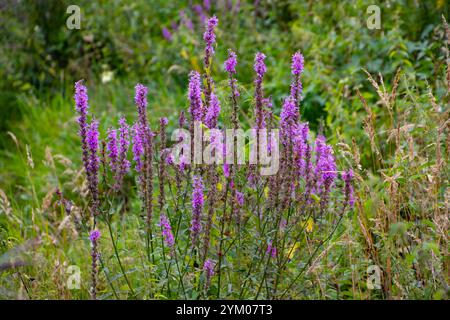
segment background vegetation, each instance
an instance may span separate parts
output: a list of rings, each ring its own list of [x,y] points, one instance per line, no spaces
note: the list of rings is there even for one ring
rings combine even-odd
[[[267,55],[266,92],[273,97],[276,115],[290,83],[289,66],[291,54],[300,49],[305,57],[303,82],[302,120],[309,121],[313,131],[326,133],[340,163],[354,168],[357,180],[355,210],[343,222],[344,228],[321,254],[322,259],[311,266],[292,298],[413,299],[448,299],[449,249],[448,183],[450,74],[448,70],[448,43],[442,17],[449,18],[448,3],[442,0],[422,1],[380,1],[382,24],[381,30],[368,30],[366,8],[374,1],[214,1],[207,15],[216,14],[220,20],[214,77],[218,87],[226,87],[226,75],[221,68],[229,47],[238,54],[238,80],[242,87],[241,120],[251,113],[254,53],[261,51]],[[197,1],[78,1],[82,11],[81,30],[68,30],[66,26],[68,0],[6,1],[0,3],[0,240],[0,265],[5,266],[12,259],[25,266],[0,269],[0,298],[88,298],[87,290],[68,290],[65,285],[68,265],[80,265],[84,282],[88,283],[89,252],[85,234],[80,234],[56,204],[55,188],[62,189],[75,204],[85,203],[73,99],[73,83],[84,78],[89,89],[91,110],[100,118],[103,132],[123,114],[134,119],[133,88],[138,81],[149,87],[150,120],[154,125],[162,115],[175,124],[179,110],[187,108],[187,82],[189,70],[201,68],[203,23],[193,8]],[[367,290],[367,268],[377,264],[383,272],[381,290]],[[121,290],[120,298],[128,297],[126,284],[116,265],[108,273]],[[127,256],[133,252],[133,235],[129,234],[118,242],[120,252]],[[161,34],[164,26],[172,31],[172,39],[168,40]],[[184,24],[182,11],[193,22],[193,30]],[[130,272],[131,281],[139,282],[138,272]],[[139,211],[139,203],[130,203],[131,211]],[[104,298],[113,298],[105,289]]]

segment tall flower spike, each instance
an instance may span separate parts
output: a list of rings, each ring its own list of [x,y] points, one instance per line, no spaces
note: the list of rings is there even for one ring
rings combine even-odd
[[[291,86],[291,94],[292,100],[293,98],[295,102],[297,107],[301,99],[302,89],[302,84],[300,78],[301,74],[303,73],[304,65],[304,59],[303,55],[299,52],[297,52],[293,55],[292,60],[291,71],[293,76],[293,80]]]
[[[282,139],[284,144],[286,144],[288,140],[293,140],[294,132],[294,128],[298,121],[298,115],[294,100],[290,96],[284,101],[280,117],[280,123]]]
[[[112,129],[108,129],[107,142],[107,154],[109,158],[109,163],[112,171],[114,172],[117,170],[118,160],[119,155],[117,145],[117,134],[116,130]]]
[[[230,49],[228,51],[228,58],[224,63],[224,68],[230,75],[235,74],[236,74],[236,69],[237,61],[235,52]]]
[[[216,127],[217,126],[217,122],[219,115],[221,107],[220,108],[220,103],[217,97],[213,92],[210,97],[211,99],[209,107],[206,113],[205,120],[205,125],[209,128],[211,129]]]
[[[127,157],[130,142],[129,139],[129,127],[124,117],[119,120],[119,130],[118,153],[118,162],[116,170],[115,181],[116,179],[114,186],[115,190],[119,190],[122,185],[123,178],[130,168],[130,163]]]
[[[87,132],[87,144],[89,151],[89,165],[88,169],[90,172],[90,174],[96,175],[98,171],[99,165],[99,158],[98,153],[99,143],[98,122],[97,120],[93,120],[90,125]]]
[[[79,134],[81,139],[82,151],[82,159],[85,170],[88,175],[88,154],[86,138],[88,126],[87,120],[87,116],[89,107],[88,102],[87,88],[83,85],[83,81],[81,80],[75,83],[75,93],[74,97],[75,103],[75,108],[79,115],[77,121],[79,125]]]
[[[192,246],[196,246],[199,236],[201,229],[201,216],[203,208],[204,201],[204,197],[203,190],[204,189],[202,180],[200,176],[194,176],[193,179],[192,207],[191,235]]]
[[[146,116],[147,108],[147,98],[148,90],[145,86],[141,84],[137,84],[135,88],[135,101],[138,111],[139,122],[146,127],[147,123],[147,114]]]
[[[170,248],[171,248],[174,246],[175,240],[174,242],[174,237],[172,233],[171,227],[168,218],[163,214],[161,214],[160,218],[160,222],[159,226],[160,226],[162,230],[162,234],[164,239],[165,244]]]
[[[264,99],[263,94],[262,84],[264,75],[267,71],[266,66],[264,61],[266,57],[263,53],[258,52],[255,57],[254,69],[256,73],[255,84],[255,100],[256,104],[255,108],[256,122],[257,129],[262,129],[264,121],[263,104],[264,106],[263,99]]]
[[[206,279],[205,284],[205,288],[208,289],[210,285],[211,279],[213,277],[214,273],[215,264],[212,260],[208,259],[204,261],[203,269],[205,273]]]
[[[190,102],[190,112],[192,121],[202,121],[203,109],[201,95],[201,85],[200,74],[193,70],[190,74],[188,93],[188,97]]]
[[[135,161],[135,167],[137,172],[140,172],[142,169],[142,156],[144,153],[144,133],[142,128],[140,124],[139,123],[135,123],[133,127],[133,144],[132,149],[134,156],[133,160]]]
[[[214,45],[216,40],[215,33],[215,28],[216,28],[218,24],[218,20],[216,16],[212,16],[208,21],[206,25],[206,30],[204,34],[203,38],[206,44],[204,61],[206,69],[208,69],[210,64],[210,60],[211,58],[214,54]]]

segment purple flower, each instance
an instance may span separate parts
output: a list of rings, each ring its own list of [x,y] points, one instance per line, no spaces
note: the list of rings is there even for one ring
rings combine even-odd
[[[241,205],[241,208],[244,204],[244,194],[242,192],[236,191],[236,200],[240,207]]]
[[[161,214],[160,218],[160,222],[159,226],[162,228],[162,232],[164,240],[164,241],[168,247],[172,248],[174,245],[174,239],[171,228],[170,224],[167,217],[163,214]]]
[[[174,158],[172,154],[171,149],[167,148],[165,148],[162,152],[163,155],[165,160],[166,164],[171,165],[175,164],[174,163]]]
[[[286,144],[289,139],[293,139],[293,135],[294,129],[298,121],[298,114],[296,106],[294,100],[289,96],[284,102],[280,116],[280,120],[281,134],[284,144]]]
[[[89,107],[88,102],[87,88],[83,85],[83,80],[80,80],[75,83],[75,93],[74,98],[76,106],[76,111],[82,115],[87,115]]]
[[[215,33],[215,29],[218,24],[218,20],[216,16],[212,16],[208,21],[206,26],[206,30],[204,34],[203,38],[206,44],[205,51],[205,55],[204,60],[206,68],[208,68],[210,59],[214,53],[214,45],[216,40]]]
[[[293,75],[299,75],[303,72],[304,66],[304,59],[303,55],[300,52],[296,52],[292,57],[292,61],[291,70]]]
[[[90,233],[89,238],[92,243],[98,242],[96,241],[100,238],[101,234],[99,230],[92,230]]]
[[[301,123],[296,126],[295,130],[294,147],[295,156],[298,172],[298,174],[304,176],[306,173],[306,159],[308,144],[309,127],[308,123]]]
[[[163,126],[167,126],[168,122],[168,119],[166,117],[162,117],[161,119],[160,117],[160,125]]]
[[[211,279],[210,278],[214,275],[214,270],[215,264],[212,260],[208,259],[204,262],[203,270],[205,271],[207,278]]]
[[[189,162],[187,160],[185,155],[184,154],[180,156],[179,161],[179,170],[182,171],[186,170],[187,166],[188,168]]]
[[[220,103],[217,97],[214,93],[211,93],[210,100],[210,105],[206,113],[205,120],[205,125],[209,128],[211,129],[216,127],[217,126],[217,122],[221,107],[220,108]]]
[[[87,132],[87,144],[89,152],[89,164],[88,169],[91,175],[96,176],[98,172],[99,166],[99,162],[100,162],[98,154],[99,141],[98,122],[97,120],[93,120],[90,125]]]
[[[273,258],[275,258],[277,254],[277,250],[275,246],[272,245],[272,241],[268,241],[270,242],[268,243],[266,253],[270,255]]]
[[[300,99],[301,101],[302,85],[302,81],[301,83],[300,77],[303,71],[304,67],[304,59],[303,55],[299,52],[297,52],[293,55],[292,60],[291,71],[294,77],[294,78],[291,85],[291,96],[294,100],[298,107],[298,103]]]
[[[172,41],[172,34],[167,27],[163,27],[162,30],[162,34],[164,38],[168,41]]]
[[[129,138],[130,133],[129,132],[129,127],[124,117],[119,120],[119,132],[118,151],[117,148],[117,143],[116,143],[117,160],[116,165],[112,168],[115,173],[114,177],[115,181],[113,187],[116,191],[120,189],[122,185],[123,178],[130,168],[130,162],[127,158],[127,155],[130,143]],[[116,135],[114,132],[114,137]],[[113,145],[110,146],[113,148]]]
[[[107,142],[107,154],[109,158],[110,168],[111,166],[112,171],[116,171],[118,162],[118,158],[119,154],[117,146],[117,135],[116,130],[112,129],[108,129]]]
[[[190,74],[188,93],[188,97],[190,101],[190,107],[191,119],[194,121],[202,121],[203,109],[201,95],[201,87],[200,74],[193,70]]]
[[[348,170],[343,172],[342,174],[342,178],[345,184],[345,205],[348,205],[352,208],[354,205],[355,200],[354,197],[354,191],[352,183],[354,175],[352,168]]]
[[[224,65],[224,69],[231,75],[236,73],[236,71],[235,69],[237,64],[237,60],[235,52],[233,52],[230,48],[228,51],[228,58],[225,62]]]
[[[132,149],[134,156],[133,160],[135,161],[136,165],[135,167],[137,172],[140,172],[142,168],[142,160],[141,158],[144,153],[144,132],[140,124],[136,123],[133,127],[133,144]]]
[[[181,12],[180,10],[180,17],[182,22],[188,29],[193,30],[193,26],[192,22],[186,15],[183,9]]]
[[[137,84],[135,88],[135,101],[138,111],[139,120],[142,125],[146,125],[147,123],[147,118],[146,114],[147,108],[147,97],[148,91],[147,87],[146,87],[141,84]]]
[[[130,142],[129,139],[129,127],[124,117],[122,117],[119,121],[119,171],[123,174],[127,173],[130,167],[130,163],[127,159],[127,154],[129,147]]]
[[[191,231],[192,245],[195,246],[197,242],[201,228],[201,216],[204,202],[204,198],[203,189],[204,189],[202,180],[200,176],[194,176],[193,181],[192,205],[192,212]]]
[[[201,23],[204,24],[207,18],[203,11],[203,9],[201,5],[198,4],[193,6],[193,10],[195,11],[197,15],[200,19]]]
[[[257,78],[262,78],[266,72],[267,70],[266,66],[264,61],[265,61],[266,56],[263,53],[259,52],[258,52],[255,57],[254,63],[254,69],[257,74]]]
[[[317,180],[316,187],[316,191],[321,194],[321,208],[323,209],[326,204],[328,200],[328,196],[334,181],[337,175],[337,171],[334,157],[332,148],[325,143],[325,137],[319,135],[316,139],[316,166],[314,172]]]
[[[210,0],[204,0],[203,2],[203,6],[207,12],[208,11],[209,11],[211,7],[211,5]]]
[[[263,109],[264,105],[264,101],[262,85],[263,77],[266,72],[266,67],[264,61],[266,56],[262,53],[258,52],[255,57],[254,69],[256,73],[255,84],[255,107],[256,125],[256,129],[261,129],[265,127],[264,120],[264,111]]]
[[[179,27],[176,21],[172,21],[171,23],[171,27],[174,32],[175,32],[177,31]]]
[[[82,149],[82,158],[83,164],[87,173],[88,173],[88,154],[86,138],[88,124],[87,123],[87,116],[89,107],[88,102],[87,88],[83,85],[83,81],[81,80],[75,83],[75,93],[74,97],[76,110],[79,114],[77,121],[79,125],[79,134],[81,139]]]

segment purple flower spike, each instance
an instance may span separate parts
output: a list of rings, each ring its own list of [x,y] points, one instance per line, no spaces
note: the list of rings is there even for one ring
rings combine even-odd
[[[207,259],[204,264],[204,266],[203,268],[208,278],[211,278],[214,274],[214,269],[215,265],[213,261],[209,259]]]
[[[82,80],[75,82],[75,93],[74,97],[76,106],[76,111],[81,114],[86,115],[87,115],[88,109],[89,109],[88,100],[87,89],[83,84],[83,80]]]
[[[79,125],[79,134],[81,139],[82,151],[82,159],[86,172],[88,172],[88,154],[86,138],[88,124],[87,123],[87,116],[89,107],[88,102],[87,88],[83,85],[83,81],[81,80],[75,83],[75,93],[74,97],[76,110],[79,114],[77,121]]]
[[[107,154],[109,158],[110,168],[111,166],[112,171],[116,171],[117,167],[119,154],[117,146],[117,134],[116,130],[112,129],[108,129],[107,142]]]
[[[304,66],[304,59],[303,55],[299,52],[296,52],[292,57],[292,63],[291,68],[293,76],[294,75],[299,75],[303,72]]]
[[[96,241],[100,238],[101,234],[99,230],[92,230],[90,233],[89,238],[91,242],[91,243],[98,242]]]
[[[242,192],[236,191],[236,200],[240,207],[242,207],[244,204],[244,194]]]
[[[134,156],[134,160],[136,164],[135,168],[137,172],[140,172],[142,168],[142,160],[141,158],[144,153],[144,140],[143,142],[144,133],[141,126],[137,123],[133,126],[133,145],[132,149]]]
[[[204,189],[202,180],[200,176],[194,176],[193,181],[192,205],[192,212],[191,231],[192,245],[195,246],[197,242],[201,228],[201,216],[204,202],[204,198],[203,189]]]
[[[211,97],[210,105],[207,111],[205,118],[205,125],[209,128],[211,129],[216,127],[217,126],[217,122],[221,107],[220,108],[220,103],[217,97],[214,93],[211,93],[210,99]]]
[[[206,26],[206,30],[204,34],[203,38],[206,44],[205,51],[205,56],[204,60],[206,68],[208,68],[210,59],[214,53],[214,46],[216,39],[215,32],[215,28],[216,28],[218,24],[218,20],[216,16],[212,16],[208,21]]]
[[[297,108],[295,104],[294,100],[289,97],[284,102],[280,116],[281,135],[285,144],[289,140],[293,139],[294,128],[298,121],[298,115]]]
[[[263,77],[267,70],[264,61],[266,56],[262,53],[258,52],[255,57],[254,69],[256,73],[255,84],[255,109],[256,125],[256,129],[261,129],[265,127],[264,120],[264,109],[263,111],[264,103],[263,89],[262,87]]]
[[[262,78],[266,72],[267,70],[266,66],[264,61],[265,61],[266,56],[263,53],[259,52],[258,52],[255,57],[255,60],[254,69],[257,74],[257,75],[258,78]]]
[[[162,117],[161,119],[160,117],[160,122],[161,126],[167,126],[168,122],[168,119],[166,117]]]
[[[161,214],[160,218],[160,222],[159,226],[162,228],[162,232],[164,240],[164,241],[168,247],[172,248],[174,245],[174,239],[169,221],[167,217],[163,214]]]
[[[228,58],[225,62],[224,64],[224,68],[230,75],[232,74],[236,74],[236,70],[237,60],[235,52],[233,52],[230,48],[228,51]]]
[[[139,120],[142,125],[146,125],[147,121],[146,110],[147,112],[147,97],[148,91],[147,87],[141,84],[137,84],[135,88],[135,102],[138,110]]]
[[[93,120],[88,129],[87,134],[87,144],[89,151],[89,163],[88,170],[90,174],[96,177],[98,172],[99,166],[99,158],[98,153],[99,141],[98,124],[98,120]]]
[[[268,241],[270,242],[268,243],[266,253],[270,255],[273,258],[275,258],[277,253],[277,251],[276,247],[272,245],[272,241]]]
[[[188,95],[190,102],[190,107],[191,119],[194,121],[202,121],[203,109],[201,95],[201,85],[200,74],[193,70],[190,74],[189,87],[188,91]]]
[[[294,76],[293,80],[291,84],[291,96],[294,100],[297,106],[301,99],[302,90],[302,83],[300,79],[301,74],[303,73],[304,67],[304,59],[303,55],[299,52],[297,52],[293,55],[292,60],[291,71],[293,76]]]

